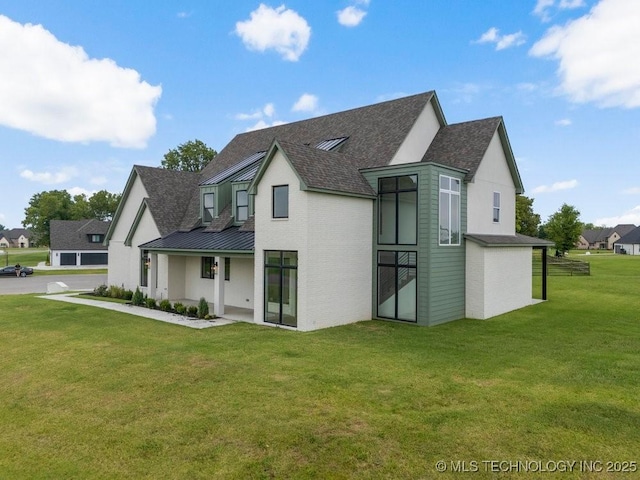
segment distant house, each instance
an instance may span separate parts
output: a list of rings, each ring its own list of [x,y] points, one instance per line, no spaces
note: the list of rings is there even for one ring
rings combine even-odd
[[[255,324],[285,326],[307,331],[374,318],[434,325],[466,317],[484,319],[532,304],[532,248],[548,248],[550,242],[515,233],[515,196],[524,190],[501,116],[455,124],[447,124],[435,92],[426,93],[237,135],[199,174],[134,165],[105,242],[109,249],[108,283],[134,289],[139,286],[149,297],[176,300],[208,300],[219,317],[241,308]]]
[[[616,241],[614,245],[614,252],[619,254],[640,255],[640,227],[636,227],[625,235]]]
[[[111,222],[104,222],[94,219],[85,220],[50,220],[50,266],[74,266],[87,265],[106,266],[108,262],[108,248],[102,244]]]
[[[615,242],[628,233],[636,228],[636,226],[632,224],[619,224],[614,227],[584,230],[580,236],[576,247],[579,249],[602,249],[613,250]]]
[[[10,230],[0,231],[0,247],[5,248],[30,248],[30,240],[32,236],[31,232],[27,229],[22,229],[16,228]]]

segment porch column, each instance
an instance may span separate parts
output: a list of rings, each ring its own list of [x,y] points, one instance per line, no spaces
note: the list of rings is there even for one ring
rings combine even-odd
[[[157,282],[158,260],[158,255],[155,253],[151,253],[149,258],[150,260],[150,265],[148,273],[148,297],[155,299],[156,297]]]
[[[224,316],[224,287],[225,257],[215,257],[215,261],[217,262],[217,271],[215,275],[214,282],[214,314],[219,317]]]

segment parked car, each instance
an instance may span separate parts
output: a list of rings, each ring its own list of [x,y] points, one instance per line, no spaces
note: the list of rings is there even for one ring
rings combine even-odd
[[[0,270],[0,275],[5,276],[16,276],[16,267],[14,266],[8,266],[1,269]],[[20,276],[23,277],[33,274],[33,269],[30,267],[21,267],[20,272]]]

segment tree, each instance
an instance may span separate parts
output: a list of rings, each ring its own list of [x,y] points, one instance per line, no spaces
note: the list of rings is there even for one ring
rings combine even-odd
[[[72,220],[95,219],[103,221],[113,218],[122,194],[115,194],[102,190],[95,193],[88,199],[85,194],[80,194],[73,197],[65,190],[54,190],[34,194],[25,210],[25,219],[22,223],[27,228],[31,229],[38,244],[43,245],[49,245],[50,241],[49,231],[51,220]]]
[[[197,139],[192,141],[188,141],[180,145],[175,149],[171,149],[165,154],[161,164],[163,169],[197,172],[201,171],[217,154],[215,150],[209,147],[200,140]]]
[[[535,237],[538,236],[539,230],[539,226],[541,221],[540,216],[533,211],[533,202],[534,200],[523,195],[516,195],[516,232],[521,234]]]
[[[0,232],[6,230],[8,229],[2,224],[0,224]]]
[[[555,247],[559,252],[564,253],[575,246],[583,229],[583,225],[579,220],[580,213],[576,208],[565,203],[561,207],[557,212],[550,216],[544,228],[544,230],[548,238],[555,243]]]

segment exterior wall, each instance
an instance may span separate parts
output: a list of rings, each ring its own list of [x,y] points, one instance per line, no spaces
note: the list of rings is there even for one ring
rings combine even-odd
[[[467,274],[466,315],[469,318],[485,319],[527,306],[532,303],[532,251],[530,247],[500,247],[484,248],[472,242],[467,242],[467,261],[466,270]]]
[[[372,200],[303,191],[299,189],[300,181],[282,154],[277,152],[260,180],[255,201],[255,228],[254,319],[256,323],[264,324],[264,250],[285,250],[298,252],[297,318],[298,330],[305,331],[354,322],[371,318],[371,236]],[[285,219],[273,219],[271,212],[271,186],[289,184],[289,217]]]
[[[4,237],[0,239],[0,247],[7,248],[11,247],[10,246],[9,241],[5,238]]]
[[[422,158],[441,126],[433,106],[433,102],[430,101],[417,119],[411,130],[392,159],[389,165],[394,165],[419,162]]]
[[[640,255],[640,244],[623,244],[617,243],[615,248],[620,248],[625,250],[627,255]]]
[[[515,235],[515,187],[502,146],[498,132],[496,132],[493,137],[482,161],[474,177],[473,182],[468,184],[468,233],[484,234]],[[501,199],[500,223],[493,223],[493,192],[500,192]]]
[[[225,298],[225,305],[254,309],[254,263],[253,258],[230,257],[230,280],[225,282],[224,290]],[[223,271],[219,273],[224,275]]]
[[[81,266],[81,254],[86,253],[107,253],[107,250],[101,251],[103,250],[50,250],[50,265],[56,267],[61,266],[60,262],[62,253],[76,253],[76,266]],[[100,267],[100,265],[96,265],[96,267]]]
[[[109,260],[108,271],[108,285],[123,285],[128,289],[134,290],[140,284],[140,252],[138,245],[160,237],[160,234],[148,209],[144,213],[131,240],[131,246],[126,246],[124,243],[144,198],[148,196],[146,191],[140,179],[136,176],[117,223],[114,228],[108,247]],[[163,270],[161,267],[158,274],[160,276]],[[166,268],[163,269],[166,275]]]
[[[205,278],[201,278],[201,256],[195,256],[193,257],[186,257],[185,264],[185,297],[192,300],[199,300],[202,296],[209,302],[214,303],[214,279]]]
[[[20,235],[20,236],[17,241],[17,245],[16,246],[20,248],[27,248],[30,246],[29,243],[29,239],[23,235]]]

